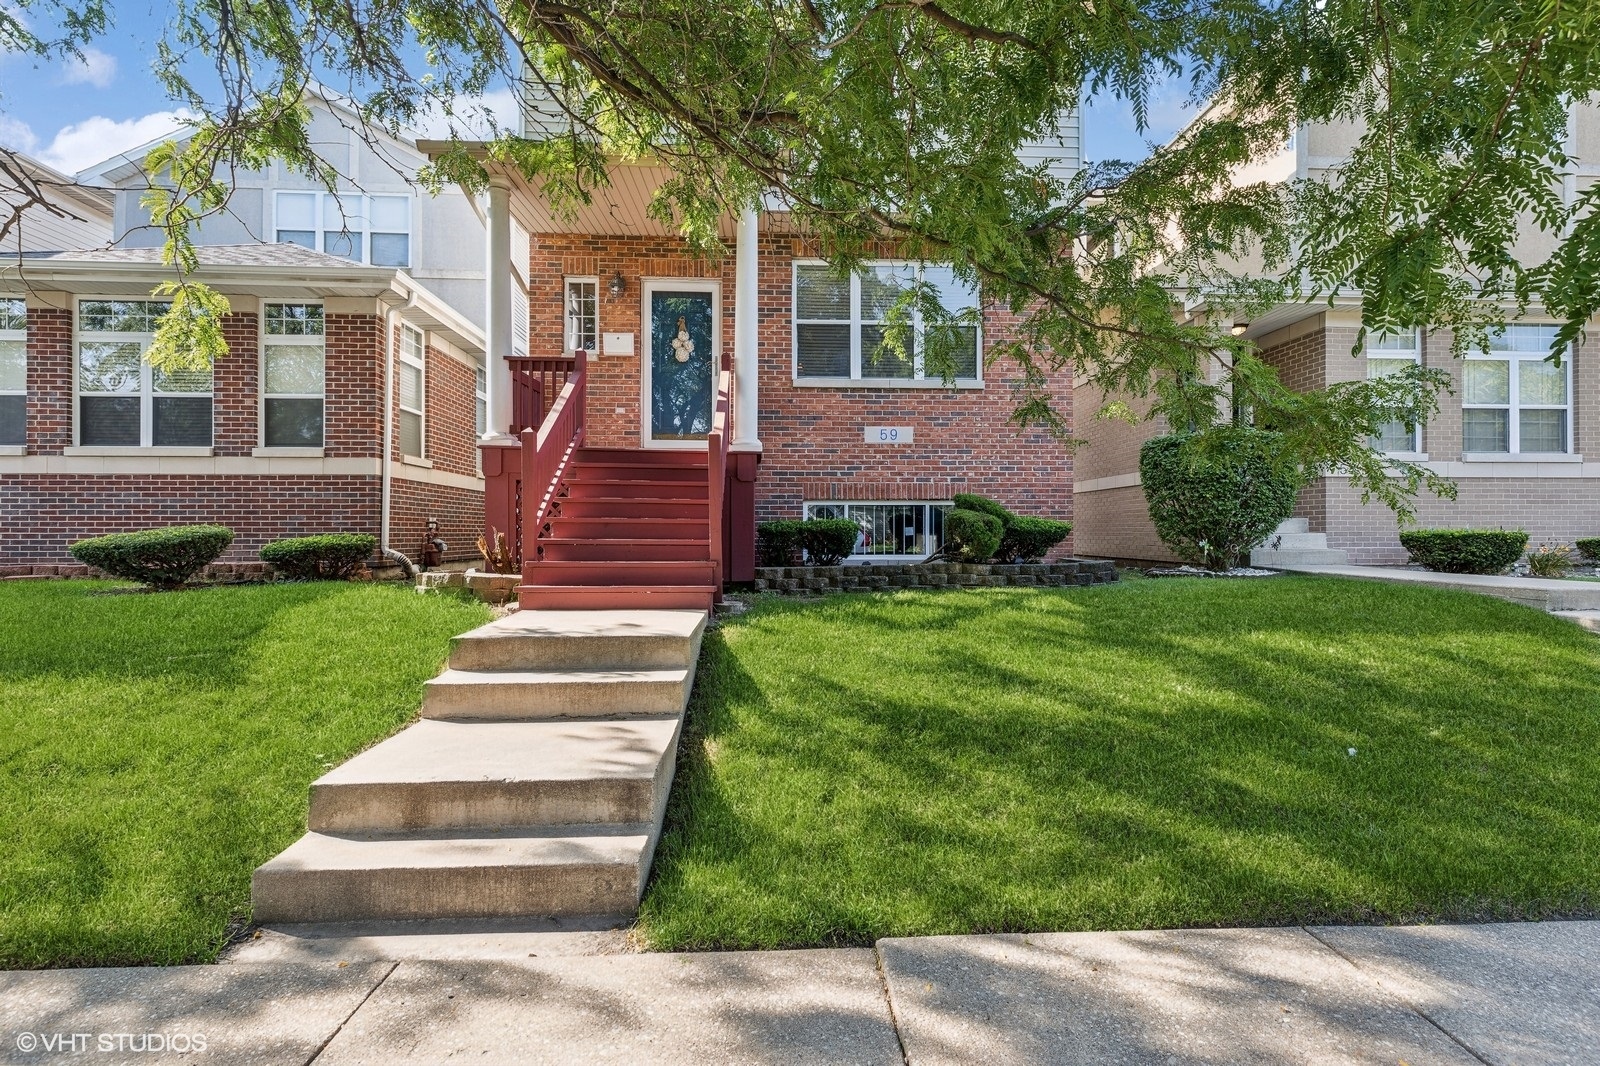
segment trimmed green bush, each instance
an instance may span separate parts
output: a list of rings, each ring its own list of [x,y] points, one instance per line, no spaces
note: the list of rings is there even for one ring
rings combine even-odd
[[[803,524],[801,520],[785,519],[757,523],[757,554],[759,566],[776,567],[798,565],[803,539]]]
[[[214,525],[192,525],[114,534],[83,540],[71,545],[68,550],[79,561],[111,575],[161,589],[177,588],[224,552],[233,541],[233,532],[226,527]]]
[[[279,571],[292,579],[347,579],[359,573],[375,550],[376,538],[370,534],[337,533],[286,539],[268,543],[261,548],[260,557]]]
[[[1004,526],[999,518],[991,514],[964,508],[956,508],[946,513],[944,523],[945,549],[951,554],[964,562],[981,562],[989,560],[999,548]]]
[[[1008,527],[1017,516],[1003,505],[993,499],[976,494],[958,493],[952,497],[954,509],[972,511],[991,515],[1000,521],[1003,528]]]
[[[1280,435],[1243,426],[1218,426],[1200,433],[1182,433],[1153,438],[1140,448],[1140,476],[1157,536],[1180,558],[1212,570],[1227,570],[1268,537],[1291,514],[1300,485],[1298,474],[1275,460]]]
[[[831,566],[838,565],[852,553],[862,530],[854,519],[812,519],[801,522],[801,542],[810,563],[814,565]]]
[[[1452,573],[1499,574],[1519,559],[1527,546],[1529,534],[1523,531],[1449,529],[1420,529],[1400,532],[1399,539],[1413,561],[1433,571]]]
[[[1045,518],[1017,515],[1005,526],[998,550],[998,557],[1007,561],[1019,559],[1026,561],[1039,560],[1069,535],[1072,529],[1072,523]]]
[[[1591,562],[1600,563],[1600,537],[1592,538],[1579,538],[1574,541],[1574,545],[1579,553],[1587,560]]]

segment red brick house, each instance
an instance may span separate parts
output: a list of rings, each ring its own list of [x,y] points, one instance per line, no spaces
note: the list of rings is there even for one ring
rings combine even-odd
[[[157,249],[128,248],[26,255],[0,263],[0,575],[73,565],[67,545],[89,535],[170,524],[214,522],[230,526],[237,537],[222,563],[250,567],[262,543],[287,536],[336,531],[368,532],[406,555],[417,556],[430,518],[437,519],[451,558],[472,559],[481,522],[483,493],[475,441],[483,414],[484,378],[482,333],[400,269],[361,265],[289,244],[202,247],[199,277],[231,299],[225,329],[230,351],[209,373],[162,374],[141,359],[164,305],[149,294],[165,272]]]
[[[522,598],[525,606],[609,605],[599,586],[627,586],[626,573],[601,565],[635,559],[640,583],[682,590],[685,603],[701,601],[710,563],[730,582],[753,578],[756,521],[831,515],[856,518],[863,528],[855,559],[924,559],[942,545],[942,515],[956,492],[983,493],[1025,513],[1070,519],[1072,464],[1068,450],[1042,430],[1022,430],[1008,421],[1017,401],[1007,365],[985,366],[981,354],[1016,325],[1011,316],[959,285],[946,267],[895,260],[890,249],[861,275],[840,281],[776,209],[724,220],[724,240],[735,252],[716,263],[694,256],[676,234],[647,216],[646,206],[669,171],[649,164],[618,164],[610,185],[574,216],[553,210],[518,173],[488,163],[492,175],[486,215],[489,235],[488,349],[511,351],[514,276],[526,276],[530,360],[512,362],[513,380],[490,377],[490,425],[520,432],[530,424],[517,397],[527,381],[542,379],[542,411],[581,365],[584,424],[578,452],[561,459],[568,437],[551,442],[550,464],[569,463],[551,498],[533,515],[528,483],[519,490],[528,581],[565,587],[566,593]],[[879,357],[882,319],[902,280],[919,272],[942,291],[947,309],[979,307],[981,320],[965,365],[952,388],[919,364]],[[638,538],[663,542],[665,526],[644,519],[680,514],[701,521],[692,538],[710,537],[719,559],[666,543],[654,550],[617,542],[609,555],[592,543],[601,522],[634,522]],[[720,370],[727,370],[726,482],[707,476],[707,436],[713,433]],[[485,441],[492,525],[497,472],[509,476],[523,458],[513,435]],[[720,534],[704,527],[707,494],[725,496]],[[1070,377],[1064,374],[1052,384],[1058,409],[1071,411]],[[638,491],[673,501],[629,507],[622,492]],[[693,496],[656,482],[695,480]],[[582,353],[569,367],[563,353]],[[498,521],[513,521],[508,505]]]

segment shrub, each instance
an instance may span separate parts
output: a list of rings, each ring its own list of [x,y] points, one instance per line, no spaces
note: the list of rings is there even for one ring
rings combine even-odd
[[[107,535],[80,541],[70,546],[69,551],[79,561],[112,575],[162,589],[178,588],[201,569],[218,558],[233,541],[233,531],[215,524],[173,527]]]
[[[998,549],[1003,535],[1003,525],[999,518],[991,514],[964,508],[956,508],[945,514],[944,531],[946,550],[961,560],[967,562],[981,562],[990,559]]]
[[[1529,535],[1523,531],[1484,530],[1417,529],[1400,532],[1399,540],[1413,561],[1431,570],[1450,573],[1495,574],[1502,572],[1519,558],[1526,547]]]
[[[1052,519],[1017,515],[1005,526],[997,555],[1004,560],[1035,560],[1040,559],[1069,535],[1073,524]]]
[[[347,579],[361,572],[376,546],[376,538],[369,534],[337,533],[279,540],[263,546],[259,554],[262,559],[290,578],[307,580],[322,579]]]
[[[1565,545],[1551,545],[1541,544],[1538,550],[1528,555],[1528,568],[1530,573],[1537,577],[1560,578],[1567,576],[1572,570],[1572,547]]]
[[[1181,559],[1215,570],[1227,569],[1264,540],[1291,514],[1300,484],[1298,473],[1275,460],[1279,437],[1274,433],[1238,426],[1223,426],[1196,433],[1173,434],[1148,440],[1140,450],[1140,476],[1157,536]]]
[[[1574,545],[1579,553],[1587,560],[1591,562],[1600,563],[1600,537],[1593,538],[1580,538],[1575,540]]]
[[[855,520],[841,519],[812,519],[801,522],[801,543],[812,565],[830,566],[837,565],[852,553],[862,531]]]
[[[803,521],[786,519],[762,522],[757,524],[757,553],[759,564],[766,567],[778,567],[794,565],[798,563],[803,540]]]
[[[954,509],[972,511],[991,515],[1000,521],[1003,529],[1008,527],[1017,516],[995,500],[976,494],[958,493],[953,496]]]

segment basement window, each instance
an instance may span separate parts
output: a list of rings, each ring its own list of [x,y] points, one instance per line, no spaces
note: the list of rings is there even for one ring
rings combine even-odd
[[[953,506],[948,502],[852,502],[829,501],[805,503],[803,516],[808,519],[849,519],[855,521],[860,531],[854,549],[848,559],[853,562],[887,562],[920,561],[942,549],[945,513]]]

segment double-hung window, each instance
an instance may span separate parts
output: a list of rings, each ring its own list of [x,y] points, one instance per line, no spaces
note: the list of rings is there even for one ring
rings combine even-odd
[[[1367,371],[1369,379],[1381,378],[1421,363],[1420,331],[1410,330],[1392,334],[1369,334],[1366,343]],[[1393,421],[1383,425],[1372,442],[1373,448],[1386,453],[1417,453],[1421,451],[1419,440],[1419,427],[1409,427],[1402,421]]]
[[[598,352],[598,280],[594,278],[567,278],[565,284],[565,349],[563,354],[569,355],[580,350],[592,355]]]
[[[477,366],[475,370],[474,396],[475,400],[475,420],[476,434],[481,437],[487,434],[488,415],[487,374],[485,366]]]
[[[402,325],[400,341],[399,378],[399,442],[401,455],[421,458],[425,456],[425,416],[426,362],[424,336],[421,331],[407,325]]]
[[[814,502],[805,504],[804,513],[807,519],[848,519],[855,522],[859,531],[850,559],[858,560],[922,560],[939,550],[943,543],[944,517],[951,504],[936,502]]]
[[[0,445],[21,445],[25,443],[26,397],[26,309],[24,299],[0,298]]]
[[[265,339],[263,347],[263,444],[267,447],[320,448],[324,445],[325,395],[325,328],[323,307],[316,304],[267,304],[265,310]]]
[[[213,442],[213,375],[209,369],[157,370],[143,359],[152,341],[158,320],[171,306],[165,302],[138,300],[83,300],[79,302],[77,348],[78,441],[81,446],[126,447],[210,447]]]
[[[278,192],[275,196],[275,232],[278,243],[291,243],[362,263],[378,266],[406,267],[410,265],[411,197],[404,195],[365,195],[354,193],[331,194],[323,192]]]
[[[911,308],[909,342],[904,353],[884,346],[889,318],[903,293],[919,279],[936,292],[940,308],[959,319],[946,327],[953,332],[938,347],[951,353],[955,379],[971,381],[979,377],[980,330],[977,324],[978,297],[976,291],[959,280],[948,266],[902,262],[867,264],[862,271],[841,279],[824,263],[797,263],[794,276],[794,371],[796,378],[873,380],[942,381],[941,369],[927,365],[928,333],[935,323],[925,321],[920,308]]]
[[[1469,352],[1463,364],[1463,452],[1470,454],[1537,454],[1566,453],[1571,450],[1571,357],[1564,358],[1560,367],[1547,360],[1558,326],[1516,324],[1491,337],[1488,350]]]

